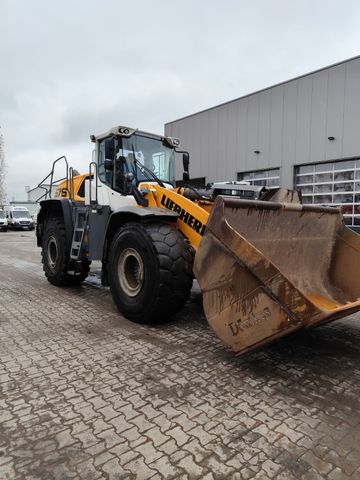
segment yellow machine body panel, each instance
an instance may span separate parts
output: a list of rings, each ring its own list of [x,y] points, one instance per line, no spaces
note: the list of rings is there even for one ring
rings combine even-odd
[[[73,200],[83,202],[85,199],[85,180],[89,178],[90,175],[88,174],[77,175],[73,177],[73,183],[71,179],[67,180],[64,180],[59,183],[56,189],[54,194],[55,198],[70,198],[72,190],[73,194]]]

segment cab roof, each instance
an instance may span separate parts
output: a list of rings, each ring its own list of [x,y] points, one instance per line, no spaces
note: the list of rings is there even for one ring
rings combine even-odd
[[[113,136],[122,136],[128,138],[132,136],[135,132],[157,139],[162,140],[166,140],[169,145],[175,148],[180,146],[180,140],[174,137],[165,136],[139,130],[139,129],[119,125],[114,127],[103,133],[98,135],[90,135],[91,142],[97,142],[109,137]]]

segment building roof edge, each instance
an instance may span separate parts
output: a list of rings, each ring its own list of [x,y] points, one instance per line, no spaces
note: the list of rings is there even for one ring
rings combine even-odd
[[[271,89],[291,82],[320,72],[349,62],[360,58],[360,54],[356,56],[352,57],[335,63],[306,73],[275,84],[268,87],[263,88],[256,91],[219,104],[196,112],[176,119],[165,123],[164,125],[166,126],[177,122],[215,109],[235,102],[240,100],[260,93]]]

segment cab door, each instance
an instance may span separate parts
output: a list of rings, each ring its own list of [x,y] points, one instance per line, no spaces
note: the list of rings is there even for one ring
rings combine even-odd
[[[130,188],[131,184],[126,180],[126,174],[127,172],[125,159],[116,153],[117,149],[117,141],[116,137],[110,137],[101,141],[97,144],[98,172],[97,196],[99,205],[109,206],[111,211],[117,210],[122,207],[131,205],[136,206],[136,202],[132,194],[130,194]],[[91,182],[93,190],[96,188],[95,182]]]

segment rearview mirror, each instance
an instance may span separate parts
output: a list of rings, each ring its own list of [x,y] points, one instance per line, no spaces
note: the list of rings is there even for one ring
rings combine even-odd
[[[183,152],[183,170],[184,168],[183,176],[183,180],[185,181],[189,180],[189,164],[190,162],[189,157],[189,153],[187,152]]]

